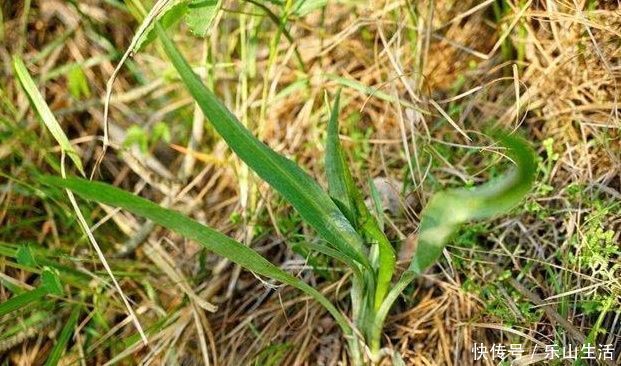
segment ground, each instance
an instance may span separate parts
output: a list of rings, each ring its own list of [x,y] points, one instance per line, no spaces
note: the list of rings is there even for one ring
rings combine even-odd
[[[573,360],[544,360],[551,347],[597,345],[597,359],[583,364],[621,364],[621,143],[618,100],[621,75],[621,8],[615,1],[407,1],[309,1],[224,1],[205,38],[194,35],[182,21],[167,31],[206,84],[261,141],[297,162],[325,187],[324,156],[329,104],[341,89],[340,137],[356,182],[368,199],[373,181],[384,203],[387,232],[404,265],[415,246],[420,213],[432,194],[448,188],[481,184],[510,167],[488,133],[501,128],[525,137],[537,153],[536,184],[525,199],[506,215],[465,225],[449,243],[440,262],[409,286],[390,313],[385,329],[384,346],[401,354],[406,365],[498,365],[502,349],[515,364],[581,364]],[[322,291],[342,309],[348,309],[348,271],[322,256],[302,256],[294,244],[310,240],[315,234],[294,209],[235,156],[200,113],[157,40],[144,45],[126,61],[113,85],[108,124],[110,147],[103,153],[105,87],[153,2],[133,0],[22,0],[2,3],[0,23],[0,269],[0,360],[5,364],[42,364],[58,351],[61,364],[111,364],[326,365],[349,364],[344,341],[335,322],[322,307],[296,289],[256,276],[178,235],[122,210],[76,198],[96,241],[150,342],[144,346],[129,313],[91,241],[81,230],[67,195],[40,183],[39,174],[62,175],[60,147],[37,116],[16,77],[12,57],[21,58],[90,176],[187,214],[257,250],[269,260]],[[56,269],[63,292],[41,296],[8,312],[9,299],[35,291],[47,267]],[[67,162],[68,175],[80,172]],[[520,351],[537,357],[519,360]]]

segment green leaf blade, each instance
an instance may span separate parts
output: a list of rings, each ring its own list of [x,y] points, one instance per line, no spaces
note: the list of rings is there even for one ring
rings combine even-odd
[[[378,245],[379,253],[377,263],[372,263],[377,273],[377,286],[375,290],[374,307],[378,309],[389,289],[396,263],[396,257],[392,246],[381,229],[379,225],[368,209],[354,181],[350,171],[339,139],[338,122],[340,103],[340,90],[334,101],[331,111],[328,126],[326,145],[326,154],[325,163],[330,195],[344,206],[353,217],[349,218],[352,224]]]
[[[35,259],[31,249],[28,245],[23,245],[18,248],[16,255],[16,259],[19,264],[26,266],[32,267],[36,267],[37,266],[37,262]]]
[[[345,254],[368,267],[368,260],[364,255],[362,240],[342,213],[331,199],[311,177],[292,161],[277,153],[253,136],[201,81],[161,28],[157,28],[165,50],[189,91],[200,107],[204,114],[228,145],[249,167],[293,205],[305,221],[311,225],[326,241]]]
[[[469,221],[489,218],[506,212],[519,203],[532,187],[536,171],[534,153],[526,141],[518,137],[502,133],[496,133],[497,141],[507,148],[509,157],[513,159],[516,164],[516,168],[501,177],[473,189],[455,189],[437,193],[431,199],[423,211],[419,232],[418,245],[409,267],[411,271],[420,274],[437,260],[448,241],[461,224]]]
[[[75,305],[67,321],[63,327],[59,336],[51,352],[46,361],[45,366],[56,366],[60,360],[65,349],[71,337],[72,333],[76,326],[80,313],[80,305]]]
[[[96,201],[108,205],[122,208],[137,215],[144,217],[176,233],[200,244],[207,249],[255,273],[295,287],[309,295],[323,305],[332,315],[347,334],[351,333],[351,329],[343,315],[327,299],[311,286],[282,270],[248,247],[176,211],[163,208],[150,201],[107,184],[78,178],[70,178],[64,179],[52,176],[40,176],[39,181],[47,185],[68,189],[86,199]]]
[[[6,301],[0,304],[0,317],[12,312],[18,309],[22,308],[31,303],[38,300],[43,297],[47,294],[47,289],[43,287],[40,287],[35,289],[12,297]]]
[[[164,28],[169,28],[178,23],[188,12],[188,4],[189,0],[175,0],[167,4],[156,13],[154,13],[154,19],[157,19]],[[157,38],[157,34],[154,30],[155,26],[155,22],[149,20],[149,16],[148,16],[139,27],[133,40],[134,44],[131,51],[136,52],[143,49]]]
[[[221,7],[221,0],[193,0],[188,5],[188,12],[186,16],[186,22],[192,33],[197,36],[201,37],[205,37],[210,29],[214,19]]]
[[[41,276],[41,287],[46,289],[47,293],[58,296],[62,296],[64,293],[60,280],[58,271],[52,268],[45,268]]]
[[[390,288],[392,277],[394,273],[396,265],[396,258],[395,251],[383,232],[379,228],[376,221],[371,216],[364,225],[364,229],[367,234],[376,241],[379,251],[377,269],[377,284],[374,302],[374,308],[377,312],[381,305]]]
[[[332,198],[340,202],[353,217],[349,217],[351,223],[356,226],[356,218],[355,195],[357,192],[353,179],[349,170],[346,165],[345,159],[340,144],[338,122],[340,103],[340,90],[334,100],[329,119],[327,133],[325,163],[327,180],[328,180],[329,193]]]
[[[24,91],[25,91],[32,106],[41,120],[55,139],[63,151],[67,154],[77,167],[80,173],[84,174],[82,163],[77,153],[73,147],[50,109],[40,93],[35,83],[29,73],[22,59],[17,56],[13,56],[13,67],[17,78]]]

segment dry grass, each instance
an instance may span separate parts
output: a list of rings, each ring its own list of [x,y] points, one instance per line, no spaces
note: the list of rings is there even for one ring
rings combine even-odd
[[[288,20],[295,46],[283,38],[271,46],[278,28],[251,5],[227,0],[217,26],[205,41],[176,30],[174,39],[196,65],[210,65],[203,75],[229,107],[270,146],[297,160],[318,179],[323,179],[322,153],[326,118],[324,95],[343,87],[343,140],[360,183],[371,177],[387,177],[406,186],[399,194],[401,209],[389,214],[391,237],[397,242],[416,232],[419,213],[430,193],[442,187],[482,181],[494,174],[497,161],[483,132],[491,124],[517,130],[533,142],[541,157],[538,185],[526,204],[509,217],[466,229],[446,253],[445,260],[414,286],[386,323],[386,344],[402,353],[407,365],[472,365],[472,343],[521,343],[526,349],[560,340],[576,344],[584,341],[594,327],[608,330],[596,340],[617,345],[614,364],[621,362],[620,275],[619,259],[621,236],[621,149],[618,99],[621,74],[621,8],[613,1],[586,2],[552,1],[417,2],[388,0],[349,4],[330,2],[326,11]],[[195,245],[126,213],[95,206],[89,213],[97,235],[144,328],[148,330],[150,345],[110,342],[136,333],[93,252],[62,211],[39,198],[10,189],[37,171],[51,171],[49,156],[57,154],[12,77],[9,55],[23,53],[49,104],[74,142],[89,172],[101,150],[104,86],[138,22],[110,1],[90,1],[33,0],[25,19],[23,1],[2,3],[3,31],[0,109],[2,171],[0,201],[1,242],[32,242],[66,253],[65,263],[91,274],[93,291],[80,293],[90,313],[84,314],[64,363],[103,364],[118,357],[123,364],[206,363],[222,365],[269,364],[269,356],[282,365],[346,364],[345,350],[336,325],[320,307],[291,288],[276,287],[203,252]],[[197,113],[158,46],[149,46],[122,71],[116,82],[111,107],[112,145],[95,177],[188,213],[251,246],[335,298],[346,298],[346,288],[310,272],[310,263],[285,245],[311,236],[287,205],[235,159]],[[56,317],[0,342],[0,360],[10,365],[42,363],[67,313],[63,309]],[[148,131],[160,120],[169,126],[173,143],[205,154],[194,154],[159,141],[146,152],[122,146],[129,127],[139,125]],[[587,262],[594,225],[613,232],[615,251],[598,264]],[[68,94],[67,65],[81,64],[91,95],[77,99]],[[5,276],[27,285],[31,276],[0,261]],[[99,316],[109,327],[96,327],[98,335],[78,331]],[[605,298],[616,301],[596,326]],[[586,312],[586,302],[601,301],[599,311]],[[503,3],[505,13],[494,15],[493,7]],[[0,299],[10,298],[10,292],[0,286]],[[19,221],[39,217],[43,219],[21,226]],[[296,62],[295,49],[301,54],[304,69]],[[11,324],[2,319],[0,333]],[[66,40],[50,47],[64,33]],[[219,306],[211,313],[207,302]],[[336,268],[334,279],[345,276]],[[36,215],[23,207],[37,207]]]

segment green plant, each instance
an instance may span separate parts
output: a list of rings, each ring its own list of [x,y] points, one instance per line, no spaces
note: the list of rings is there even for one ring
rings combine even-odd
[[[145,129],[138,125],[134,125],[128,128],[126,132],[126,136],[122,146],[129,147],[137,145],[141,152],[146,153],[149,149],[159,141],[170,142],[170,132],[167,125],[162,122],[157,122],[148,133]]]
[[[186,87],[215,129],[233,150],[251,169],[284,197],[298,212],[303,220],[314,229],[324,242],[304,245],[307,250],[315,251],[341,262],[351,270],[351,313],[346,316],[319,291],[274,265],[252,249],[178,212],[164,208],[152,202],[104,183],[77,178],[42,176],[38,178],[44,184],[69,190],[86,199],[121,208],[146,218],[185,237],[257,274],[294,286],[319,302],[334,317],[348,342],[352,363],[359,365],[369,361],[378,363],[385,353],[381,348],[381,338],[384,322],[393,304],[410,282],[438,260],[443,249],[460,224],[472,220],[483,219],[506,212],[518,203],[530,189],[534,178],[535,162],[532,151],[523,139],[502,133],[495,133],[496,140],[507,149],[506,154],[516,162],[516,168],[496,179],[479,187],[449,190],[435,194],[422,212],[417,248],[407,269],[393,284],[396,266],[394,249],[382,230],[377,217],[370,212],[347,167],[347,163],[338,138],[339,95],[335,99],[329,120],[326,153],[326,166],[329,188],[327,192],[294,162],[275,152],[252,135],[201,81],[165,33],[162,27],[156,24],[155,28],[169,57]],[[369,347],[370,352],[364,352],[365,346]]]

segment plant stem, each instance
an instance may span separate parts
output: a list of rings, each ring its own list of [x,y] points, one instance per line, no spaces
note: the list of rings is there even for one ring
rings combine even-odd
[[[373,318],[373,323],[369,337],[372,359],[374,359],[379,356],[381,345],[381,339],[382,331],[385,319],[394,302],[411,281],[415,278],[416,273],[412,271],[405,271],[400,279],[390,291]]]
[[[363,356],[362,352],[360,348],[360,343],[358,337],[354,334],[350,336],[352,337],[348,337],[348,341],[351,361],[353,366],[364,366],[363,360]]]

